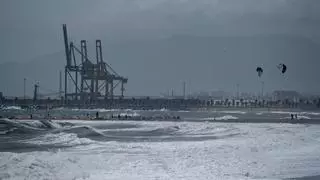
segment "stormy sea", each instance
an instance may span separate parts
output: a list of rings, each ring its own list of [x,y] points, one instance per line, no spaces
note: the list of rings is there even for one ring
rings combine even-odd
[[[188,180],[221,179],[225,180],[258,179],[320,179],[320,125],[304,123],[245,123],[213,122],[217,120],[240,119],[289,119],[292,112],[276,111],[217,110],[213,111],[172,111],[164,109],[158,110],[114,110],[98,109],[94,110],[76,109],[57,109],[50,112],[54,119],[36,118],[29,120],[27,111],[17,108],[1,109],[0,130],[0,180],[38,179],[71,180],[98,180],[102,179],[119,180],[148,180],[152,179],[163,180]],[[73,117],[88,116],[95,116],[96,111],[105,117],[118,114],[126,115],[130,118],[123,119],[91,120],[81,120]],[[296,112],[298,119],[315,119],[320,118],[320,113],[314,112]],[[180,120],[161,121],[162,116],[178,116]],[[135,116],[155,117],[148,120],[134,120]],[[5,117],[9,114],[24,117],[18,120]],[[40,116],[46,112],[39,112]]]

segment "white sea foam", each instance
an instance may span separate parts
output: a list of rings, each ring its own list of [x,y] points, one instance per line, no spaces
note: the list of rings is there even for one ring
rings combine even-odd
[[[5,106],[7,107],[3,107],[2,109],[7,110],[22,110],[22,108],[18,106]]]
[[[141,115],[136,112],[132,112],[134,113],[120,113],[119,115],[123,117],[124,116],[138,117]]]
[[[70,133],[66,133],[60,132],[62,133],[50,134],[46,134],[42,136],[39,136],[35,138],[29,139],[25,141],[20,141],[23,142],[27,142],[33,144],[40,145],[62,145],[69,146],[84,145],[93,143],[94,141],[87,138],[80,138],[76,135],[78,134]]]
[[[297,116],[298,121],[300,119],[311,119],[311,118],[307,116],[302,116],[301,115]],[[280,118],[283,119],[291,119],[291,117],[282,117],[284,118]]]
[[[226,120],[237,119],[239,118],[234,116],[228,115],[224,115],[226,116],[217,117],[213,117],[203,118],[203,120]]]
[[[310,115],[319,116],[320,114],[320,112],[302,112],[288,111],[272,111],[269,113],[276,114],[293,114],[306,115]]]
[[[319,126],[315,125],[277,124],[198,123],[181,122],[129,122],[139,125],[139,131],[151,127],[158,131],[163,129],[165,133],[175,130],[172,141],[154,141],[112,142],[96,141],[78,137],[73,129],[72,133],[66,132],[40,135],[33,139],[25,140],[31,143],[38,144],[39,147],[54,144],[70,144],[75,146],[58,150],[24,152],[20,153],[0,152],[0,179],[79,179],[94,180],[107,179],[124,180],[139,179],[143,180],[156,179],[188,180],[195,179],[203,180],[208,179],[223,179],[230,180],[253,179],[281,179],[314,175],[319,175],[320,164],[319,153],[320,145],[319,141],[320,137]],[[197,137],[201,135],[210,138],[205,140],[180,140],[173,138],[189,137]],[[101,123],[101,127],[111,122],[89,122],[92,123]],[[82,133],[83,129],[77,129],[77,133]],[[69,121],[75,124],[82,121]],[[180,127],[176,132],[175,126]],[[219,137],[225,135],[223,139]]]
[[[235,133],[232,129],[237,128],[238,136],[227,140],[223,139],[218,139],[207,141],[150,142],[110,143],[91,144],[84,146],[47,152],[10,153],[0,152],[0,178],[5,179],[84,179],[90,180],[103,179],[140,179],[144,180],[155,179],[171,179],[175,180],[186,179],[225,179],[229,180],[248,179],[280,179],[313,175],[318,175],[320,166],[319,153],[320,144],[308,137],[312,135],[319,135],[318,127],[314,126],[307,127],[300,125],[275,125],[242,124],[235,125],[225,124],[217,128],[223,130],[231,129],[230,134]],[[200,123],[184,123],[180,128],[186,127],[200,130],[206,126]],[[205,130],[214,134],[217,133],[213,125]],[[69,136],[65,139],[76,137]]]
[[[242,111],[217,111],[219,112],[229,114],[245,114],[248,112]]]
[[[126,110],[118,109],[105,109],[101,108],[103,109],[72,109],[72,111],[77,111],[92,112],[111,112],[126,111],[132,111],[132,109],[124,109]]]

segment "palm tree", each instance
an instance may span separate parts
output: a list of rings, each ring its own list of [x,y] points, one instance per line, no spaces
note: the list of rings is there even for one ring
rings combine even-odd
[[[224,105],[226,106],[228,104],[229,100],[228,98],[226,99],[225,100]]]
[[[246,100],[244,103],[245,107],[249,106],[248,105],[248,102]]]
[[[244,101],[241,97],[240,102],[240,106],[244,105],[243,104],[243,100]]]

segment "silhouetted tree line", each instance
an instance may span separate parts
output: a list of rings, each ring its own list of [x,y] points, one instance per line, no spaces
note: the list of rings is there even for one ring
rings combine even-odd
[[[302,99],[298,101],[293,101],[289,99],[273,101],[269,100],[248,100],[242,99],[238,100],[232,99],[217,100],[213,99],[206,100],[194,99],[151,99],[149,96],[144,98],[134,98],[126,99],[120,98],[111,100],[109,99],[102,99],[95,102],[91,102],[89,101],[83,102],[79,100],[68,100],[69,105],[74,107],[91,106],[107,108],[145,108],[149,109],[156,108],[182,108],[221,107],[234,107],[255,108],[274,107],[297,108],[301,106],[316,107],[320,108],[320,98],[314,99]],[[39,99],[35,102],[31,99],[25,99],[16,97],[9,99],[4,98],[6,97],[0,97],[0,103],[7,105],[33,105],[31,104],[45,105],[60,106],[64,103],[63,99],[53,99],[49,98],[43,99]]]

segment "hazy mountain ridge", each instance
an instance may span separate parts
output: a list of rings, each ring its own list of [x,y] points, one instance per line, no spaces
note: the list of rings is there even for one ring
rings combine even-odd
[[[256,91],[261,88],[255,70],[256,66],[260,65],[264,67],[265,71],[262,79],[266,85],[266,90],[278,89],[282,88],[306,91],[310,90],[315,91],[320,91],[319,87],[316,86],[317,80],[320,54],[319,50],[320,46],[311,40],[306,38],[293,36],[275,35],[270,36],[238,37],[204,37],[184,35],[178,35],[164,39],[150,40],[113,42],[103,41],[103,51],[105,61],[111,64],[118,73],[129,78],[127,89],[129,95],[157,95],[161,92],[174,88],[176,93],[180,93],[182,88],[182,81],[187,81],[187,91],[195,91],[217,89],[229,91],[234,91],[236,83],[240,83],[240,89],[244,91]],[[0,66],[0,82],[2,85],[0,89],[6,95],[22,95],[23,91],[23,77],[29,77],[31,79],[39,81],[46,89],[50,89],[58,91],[59,78],[59,70],[63,70],[65,62],[64,51],[37,58],[27,63],[5,63]],[[286,63],[288,66],[288,71],[285,80],[281,75],[275,66],[279,63]],[[32,93],[32,85],[28,83],[28,93]],[[94,60],[94,52],[89,51],[90,57]],[[268,86],[268,82],[273,84],[273,87]],[[306,73],[301,74],[301,70]]]

